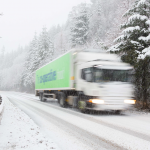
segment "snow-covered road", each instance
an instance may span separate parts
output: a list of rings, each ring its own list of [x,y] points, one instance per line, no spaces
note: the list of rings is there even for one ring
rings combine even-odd
[[[53,139],[56,144],[63,150],[88,150],[119,149],[129,149],[150,150],[150,114],[134,112],[130,113],[128,112],[123,115],[105,114],[83,114],[76,110],[68,108],[67,109],[59,107],[56,101],[53,100],[45,103],[39,101],[34,95],[22,93],[10,92],[3,92],[8,98],[10,102],[11,102],[22,110],[31,117],[36,124],[41,127],[44,133],[52,139]]]
[[[8,99],[5,95],[2,95],[3,103],[4,104],[2,108],[3,111],[0,114],[0,150],[18,150],[22,149],[27,150],[35,150],[33,149],[40,150],[45,150],[54,149],[59,150],[58,146],[48,137],[41,131],[40,127],[37,126],[29,116],[28,116],[22,111],[18,108],[13,105]],[[1,104],[0,106],[1,108]]]

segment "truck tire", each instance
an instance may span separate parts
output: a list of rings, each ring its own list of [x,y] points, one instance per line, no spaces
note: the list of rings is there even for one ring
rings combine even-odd
[[[59,104],[61,102],[58,100],[60,100],[59,96],[60,98],[59,93],[61,92],[57,92],[56,94],[56,98]]]
[[[66,97],[64,93],[63,92],[59,92],[59,103],[61,107],[66,107],[67,106]]]
[[[123,112],[121,110],[117,110],[116,109],[115,114],[119,115]]]
[[[43,101],[43,93],[40,93],[39,97],[40,101]]]
[[[40,101],[45,102],[46,101],[43,96],[43,93],[40,93],[40,97],[39,95]]]

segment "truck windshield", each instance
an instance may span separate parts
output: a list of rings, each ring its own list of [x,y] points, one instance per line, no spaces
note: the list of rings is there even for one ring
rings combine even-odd
[[[131,81],[131,70],[120,70],[106,69],[94,68],[94,82],[105,82],[114,81],[129,82]]]

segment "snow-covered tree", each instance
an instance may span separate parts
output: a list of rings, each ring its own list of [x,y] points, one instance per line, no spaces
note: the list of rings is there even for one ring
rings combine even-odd
[[[72,23],[71,30],[71,37],[72,47],[80,46],[84,46],[86,44],[88,36],[89,20],[89,8],[86,3],[83,3],[79,5],[78,6],[73,8],[72,12],[70,14],[70,22]]]
[[[52,60],[52,56],[54,51],[54,47],[52,42],[51,41],[48,33],[46,28],[44,27],[41,34],[40,33],[38,44],[39,42],[39,48],[38,46],[39,50],[40,61],[39,59],[40,63],[40,66],[46,63],[47,58],[48,58],[50,62]]]
[[[105,38],[104,42],[107,47],[107,48],[113,45],[113,43],[114,39],[115,39],[119,36],[121,31],[120,30],[120,24],[122,24],[128,19],[125,17],[123,17],[123,15],[126,11],[130,9],[132,5],[135,0],[125,0],[121,1],[115,1],[119,3],[118,4],[117,3],[115,8],[117,9],[113,12],[112,18],[113,16],[112,20],[111,27],[106,31]]]
[[[39,64],[39,60],[38,49],[38,40],[36,34],[35,35],[31,43],[30,44],[29,48],[28,53],[25,64],[25,68],[23,76],[23,81],[25,86],[29,85],[32,86],[34,82],[34,71],[38,68]]]
[[[121,0],[123,1],[117,0],[91,0],[92,2],[92,4],[90,8],[89,28],[89,37],[88,44],[89,42],[89,47],[99,48],[101,49],[105,49],[111,45],[114,39],[120,31],[119,30],[119,26],[121,22],[122,24],[122,16],[127,9],[126,7],[127,3],[131,3],[129,2],[134,0]]]
[[[4,57],[3,64],[1,62],[0,67],[1,68],[0,75],[0,88],[3,90],[11,90],[13,89],[18,90],[19,87],[20,89],[22,85],[21,84],[22,76],[24,68],[24,64],[26,55],[26,53],[23,49],[19,49],[15,52],[11,52],[10,54],[6,54]]]
[[[62,31],[57,34],[56,34],[54,42],[55,54],[56,56],[57,54],[57,56],[62,54],[66,52],[66,51],[70,49],[69,36],[69,31],[67,30],[62,30]]]
[[[98,48],[98,46],[101,40],[101,35],[104,30],[103,31],[102,18],[102,8],[100,0],[96,0],[92,1],[92,4],[90,9],[89,22],[89,37],[90,41],[89,41],[92,45],[92,47],[97,48]]]
[[[38,38],[36,35],[35,35],[30,45],[28,52],[28,56],[26,60],[25,67],[26,68],[23,75],[23,80],[24,84],[26,87],[30,87],[33,91],[34,88],[34,86],[35,78],[34,80],[35,75],[35,71],[39,68],[52,60],[53,52],[54,52],[54,48],[53,44],[50,39],[49,33],[47,32],[46,28],[43,28],[42,32]]]
[[[126,22],[121,26],[122,31],[122,35],[121,35],[115,40],[117,43],[116,45],[110,48],[110,50],[114,51],[118,51],[122,55],[122,59],[126,62],[130,63],[130,64],[134,65],[135,69],[135,82],[137,90],[137,93],[141,93],[142,94],[138,97],[143,100],[143,108],[147,108],[147,100],[149,96],[149,88],[150,84],[149,77],[149,69],[150,57],[148,56],[150,53],[150,4],[150,0],[136,0],[132,8],[127,11],[124,16],[128,18]]]
[[[112,50],[116,51],[118,50],[123,52],[123,55],[127,56],[127,55],[132,57],[130,58],[128,57],[129,60],[126,61],[132,63],[136,62],[137,57],[141,57],[142,55],[140,54],[144,54],[146,50],[149,46],[150,45],[149,41],[150,37],[150,31],[149,27],[150,23],[149,16],[150,18],[150,1],[148,0],[136,0],[136,1],[132,8],[127,11],[124,16],[129,18],[128,19],[127,22],[122,25],[121,27],[123,30],[121,35],[115,40],[117,43],[116,45],[112,47]],[[134,60],[133,58],[134,56]]]

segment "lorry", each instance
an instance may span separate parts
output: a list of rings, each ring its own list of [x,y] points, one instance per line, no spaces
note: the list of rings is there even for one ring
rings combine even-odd
[[[131,81],[133,67],[130,65],[121,61],[117,54],[110,54],[106,52],[98,50],[91,49],[81,50],[72,49],[66,53],[47,64],[36,71],[35,76],[35,95],[39,96],[40,100],[44,102],[48,99],[52,98],[57,99],[61,107],[71,106],[71,107],[80,109],[82,113],[88,110],[93,110],[102,111],[100,110],[111,111],[120,112],[120,111],[132,108],[135,103],[134,92],[134,87]]]

